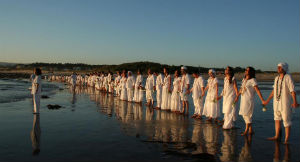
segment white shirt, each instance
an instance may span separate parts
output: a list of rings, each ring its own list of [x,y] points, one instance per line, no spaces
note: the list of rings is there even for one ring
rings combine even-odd
[[[163,82],[163,78],[162,74],[159,74],[156,79],[156,87],[158,90],[162,88]]]
[[[137,75],[136,81],[135,84],[135,88],[137,88],[141,85],[142,87],[142,82],[143,80],[142,75]]]
[[[153,88],[155,85],[154,76],[152,75],[148,75],[146,82],[146,84],[145,89],[148,90],[153,90]]]
[[[240,109],[239,114],[242,115],[252,115],[253,113],[254,106],[254,102],[255,88],[253,87],[257,86],[257,82],[255,78],[253,78],[246,81],[245,79],[242,80],[241,95]]]
[[[184,74],[186,75],[182,75],[181,82],[181,92],[184,93],[187,91],[188,86],[190,83],[190,78],[188,74]]]
[[[194,81],[192,91],[192,97],[195,98],[199,98],[202,94],[202,89],[200,89],[204,87],[204,81],[202,77],[200,75],[199,77],[194,79]]]
[[[135,80],[133,76],[128,76],[126,86],[126,88],[131,89],[133,89],[135,82]]]
[[[291,109],[292,99],[291,92],[294,92],[295,90],[294,82],[293,81],[290,74],[285,74],[283,80],[278,76],[275,78],[273,88],[274,86],[274,90],[273,105],[274,111],[284,111],[284,112],[292,110]],[[279,96],[280,92],[281,90],[281,94],[279,100],[277,100],[277,96]],[[278,81],[278,85],[277,87],[277,83]],[[278,90],[278,94],[277,92]]]

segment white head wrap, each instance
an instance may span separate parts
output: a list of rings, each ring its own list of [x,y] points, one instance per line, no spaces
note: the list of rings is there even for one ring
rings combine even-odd
[[[181,70],[187,70],[187,67],[183,66],[182,65]]]
[[[288,64],[286,63],[279,63],[277,66],[283,67],[282,68],[286,73],[288,73],[289,69],[288,68]]]
[[[215,73],[217,72],[213,69],[209,69],[209,73],[217,74]]]

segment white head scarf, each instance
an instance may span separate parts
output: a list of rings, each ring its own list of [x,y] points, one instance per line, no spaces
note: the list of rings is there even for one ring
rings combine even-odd
[[[183,66],[182,65],[181,70],[187,70],[187,67]]]
[[[213,73],[215,76],[216,72],[214,69],[209,69],[208,73],[209,71],[209,73]]]
[[[288,64],[286,63],[280,63],[276,66],[280,67],[278,66],[282,67],[283,71],[284,70],[287,74],[289,70],[288,68]]]

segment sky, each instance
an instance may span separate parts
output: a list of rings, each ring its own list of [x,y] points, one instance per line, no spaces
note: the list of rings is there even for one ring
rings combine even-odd
[[[139,61],[150,61],[172,65],[183,65],[209,67],[225,67],[229,65],[234,67],[239,66],[243,67],[252,66],[258,69],[267,70],[275,70],[278,62],[288,62],[291,72],[300,72],[299,26],[299,0],[25,0],[0,0],[0,62],[29,63],[37,62],[62,63],[113,64],[118,64]]]

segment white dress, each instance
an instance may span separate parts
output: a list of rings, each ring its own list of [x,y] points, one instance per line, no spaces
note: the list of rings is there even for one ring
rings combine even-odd
[[[127,97],[128,101],[133,101],[133,97],[134,89],[133,89],[135,84],[135,80],[133,76],[129,76],[127,79],[126,85],[127,91]]]
[[[249,118],[251,120],[252,118],[254,106],[255,86],[257,86],[257,82],[255,78],[253,78],[246,81],[246,79],[244,79],[242,80],[241,95],[241,99],[240,106],[239,115],[245,116]],[[251,124],[251,121],[250,122]]]
[[[285,74],[284,78],[282,79],[277,76],[274,81],[274,86],[273,84],[274,90],[273,104],[274,116],[274,120],[283,120],[283,123],[284,127],[287,127],[291,125],[292,123],[292,107],[291,109],[292,99],[291,92],[294,92],[295,90],[294,82],[293,81],[290,74]]]
[[[182,106],[181,108],[180,95],[180,84],[181,78],[179,77],[175,78],[174,77],[173,85],[173,89],[171,97],[171,111],[183,111],[181,110]]]
[[[34,113],[39,113],[40,105],[41,88],[42,86],[41,81],[42,81],[41,79],[41,75],[36,75],[32,83],[32,89],[31,93],[33,96],[34,109]]]
[[[216,93],[216,89],[217,89],[216,85],[218,82],[217,78],[211,78],[211,76],[208,80],[207,84],[208,86],[208,90],[205,101],[203,115],[205,115],[207,117],[216,118],[220,116],[219,104],[217,100],[215,99],[217,98]]]
[[[162,97],[162,92],[163,78],[162,74],[159,74],[156,79],[156,93],[157,107],[161,108],[159,107],[161,107]]]
[[[235,78],[233,76],[232,81],[231,85],[227,77],[225,77],[224,80],[224,87],[222,92],[223,100],[223,105],[224,121],[223,128],[225,129],[229,129],[233,128],[234,124],[233,122],[236,120],[236,106],[234,105],[234,101],[236,97],[236,95],[233,82],[235,81]]]
[[[126,77],[122,77],[120,81],[121,94],[120,97],[121,100],[127,100],[127,96],[126,83]]]
[[[154,77],[153,75],[148,75],[146,82],[145,88],[146,90],[146,97],[147,103],[150,99],[152,102],[153,98],[153,87],[155,86],[155,82]]]
[[[115,79],[114,85],[115,93],[117,96],[120,96],[120,82],[119,84],[121,77],[119,74]]]
[[[134,93],[134,99],[132,99],[136,102],[142,102],[143,96],[143,92],[141,88],[139,87],[143,85],[142,84],[143,79],[142,75],[138,75],[136,79]]]
[[[189,84],[190,84],[190,78],[188,74],[186,74],[182,76],[181,81],[181,100],[184,101],[188,101],[188,94],[186,94],[187,89]]]
[[[167,76],[165,76],[162,90],[162,100],[161,109],[164,110],[168,110],[170,109],[171,101],[171,93],[169,92],[169,88],[171,84],[170,82],[170,78],[171,76],[169,75]]]
[[[202,115],[203,113],[203,101],[202,92],[202,88],[205,87],[203,78],[200,75],[199,77],[194,79],[194,81],[192,89],[192,96],[194,104],[195,109],[194,114],[197,115]]]

